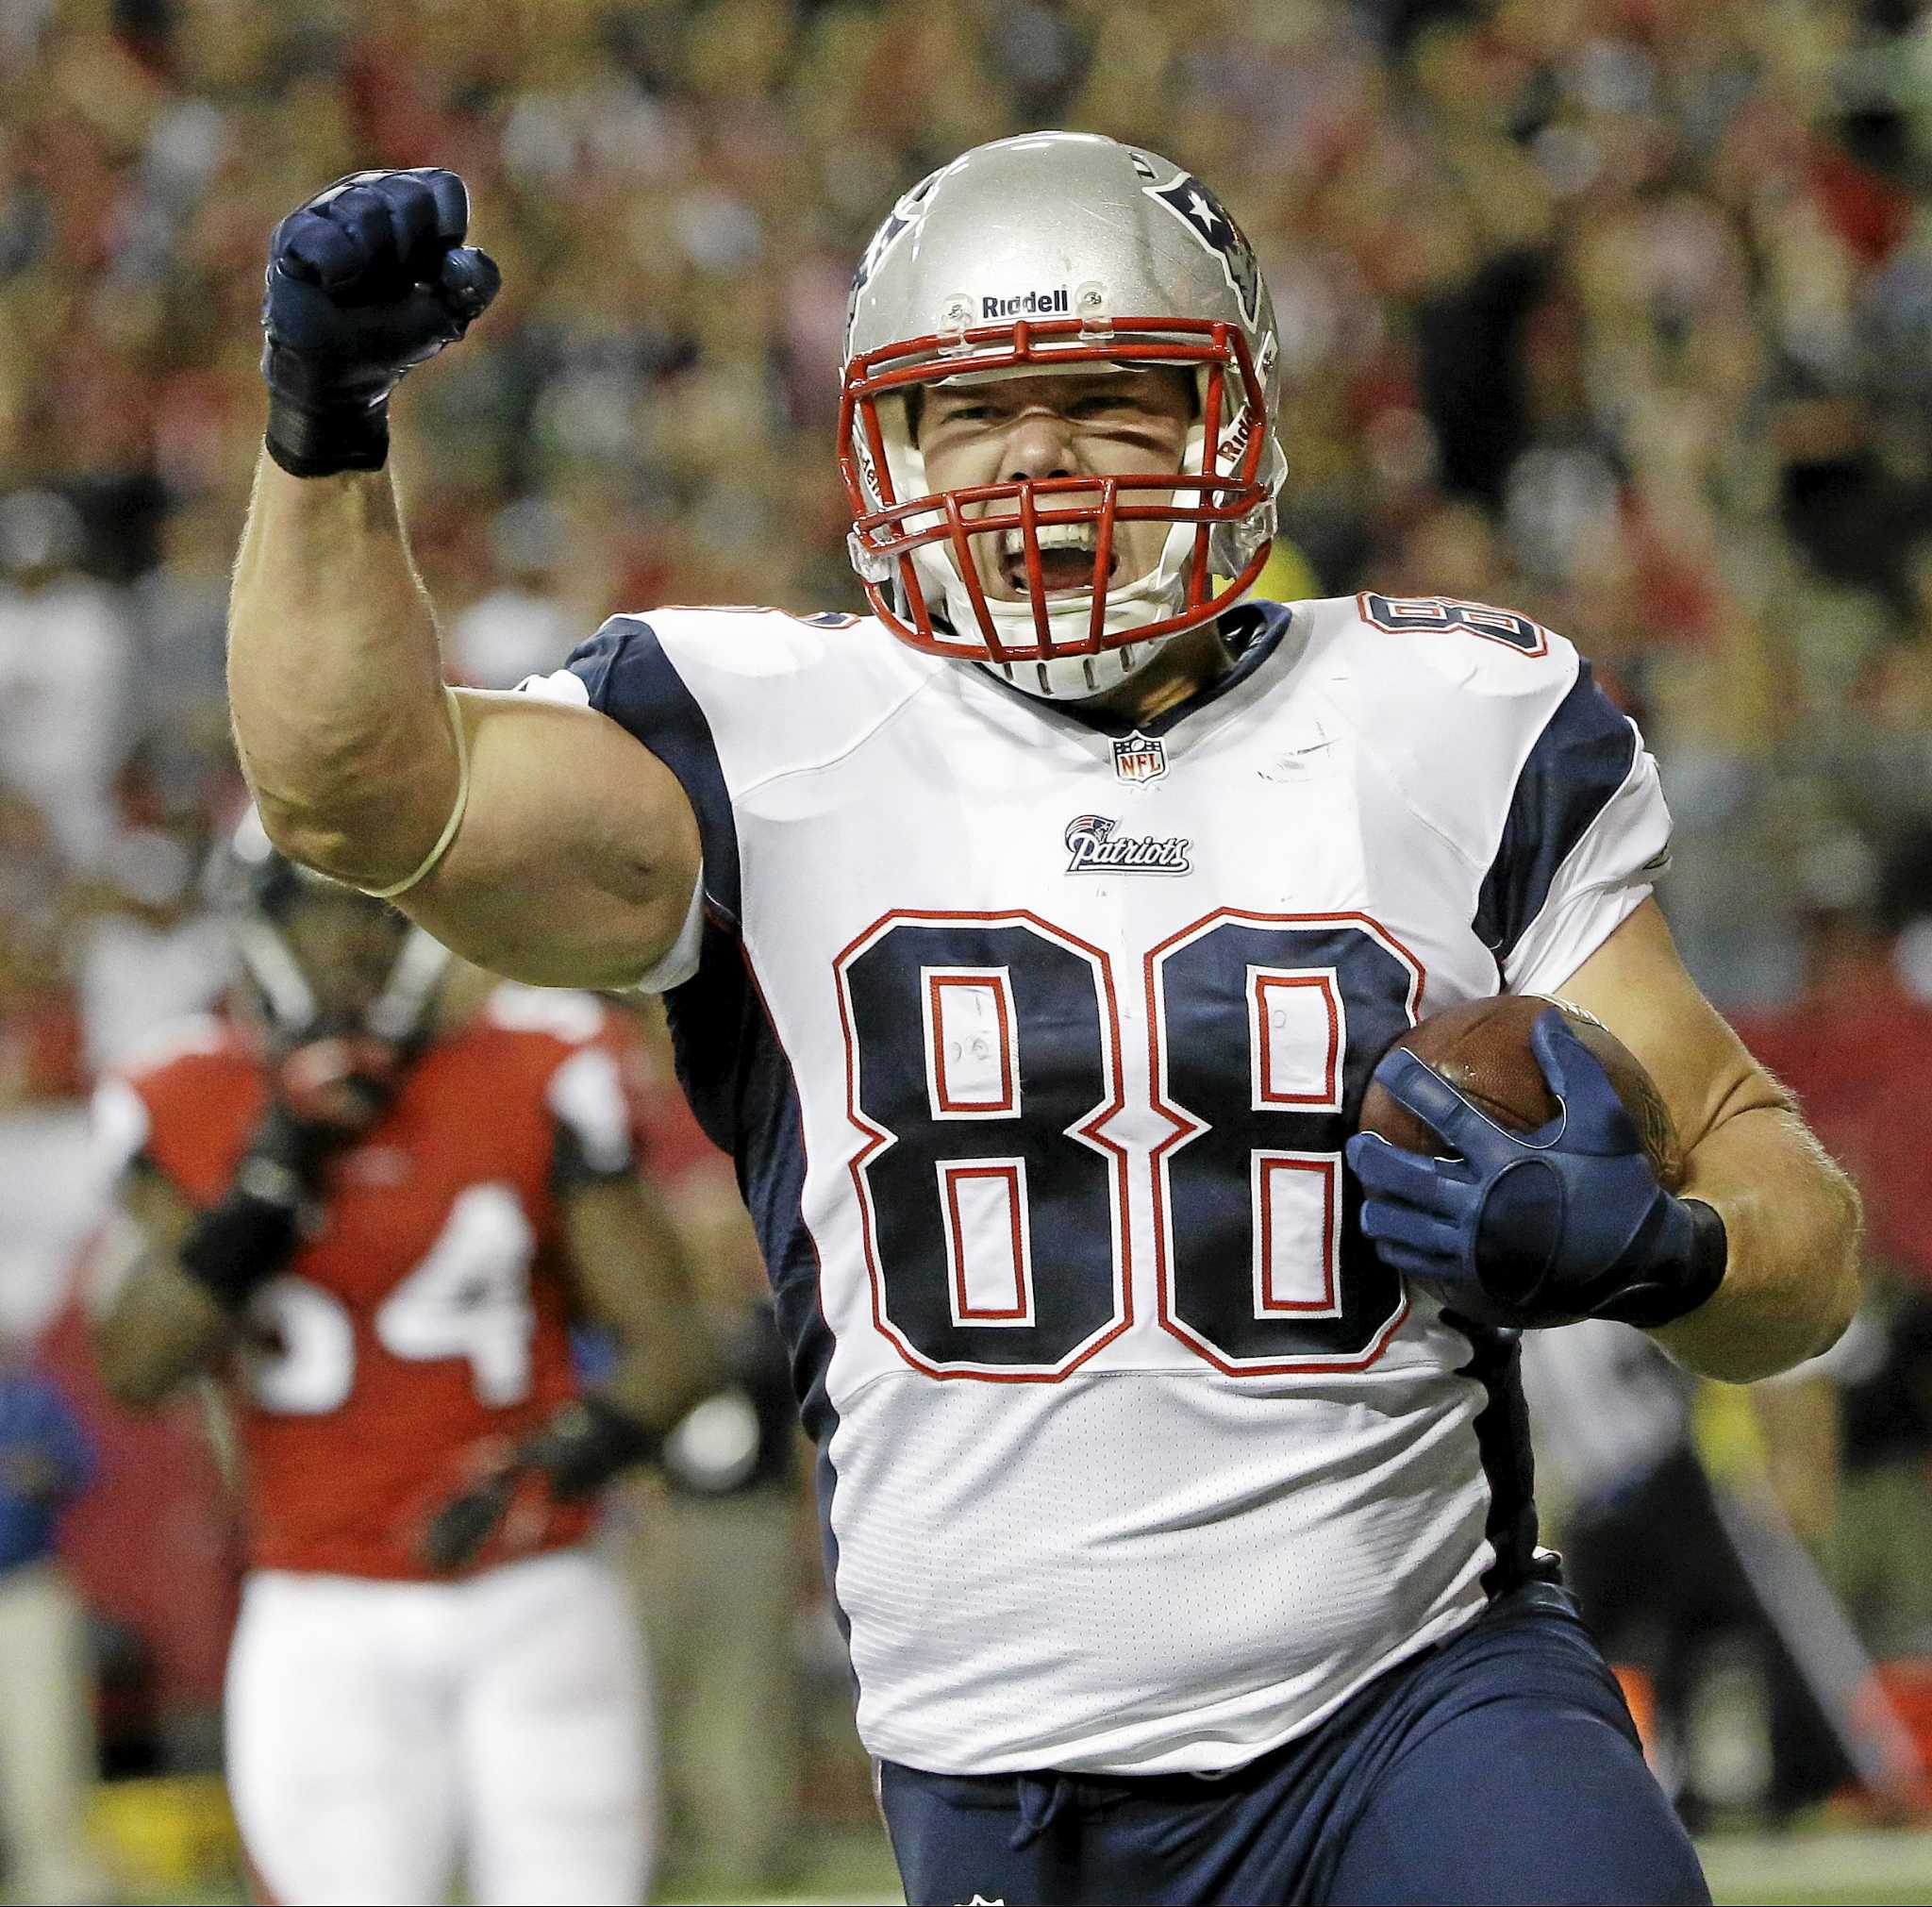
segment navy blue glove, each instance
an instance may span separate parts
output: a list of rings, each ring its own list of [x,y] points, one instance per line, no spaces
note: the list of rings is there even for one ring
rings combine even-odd
[[[272,234],[262,317],[265,339],[261,369],[271,395],[266,447],[278,464],[299,477],[379,468],[388,455],[388,397],[405,372],[461,337],[500,289],[500,272],[484,252],[462,244],[468,223],[468,195],[460,177],[443,169],[358,172],[337,181],[285,218]]]
[[[1553,1007],[1537,1018],[1530,1046],[1559,1105],[1557,1117],[1532,1133],[1504,1131],[1407,1048],[1391,1048],[1375,1068],[1375,1078],[1397,1100],[1428,1125],[1460,1157],[1425,1159],[1366,1132],[1350,1138],[1346,1154],[1366,1193],[1360,1220],[1386,1264],[1434,1288],[1451,1310],[1478,1322],[1520,1330],[1602,1316],[1651,1328],[1693,1311],[1719,1287],[1727,1261],[1723,1219],[1707,1203],[1674,1196],[1659,1184],[1627,1113],[1601,1065]]]

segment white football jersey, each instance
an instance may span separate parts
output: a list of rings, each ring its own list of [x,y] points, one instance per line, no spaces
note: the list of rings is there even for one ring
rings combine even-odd
[[[1241,610],[1224,624],[1241,660],[1215,687],[1141,728],[1015,692],[978,667],[914,653],[867,619],[678,609],[614,619],[537,692],[590,703],[621,722],[679,775],[703,834],[702,912],[660,971],[685,1082],[703,1124],[738,1158],[815,1440],[833,1590],[850,1635],[860,1735],[874,1753],[934,1772],[1227,1770],[1314,1727],[1371,1678],[1453,1631],[1533,1564],[1534,1522],[1513,1340],[1453,1328],[1365,1246],[1341,1154],[1375,1058],[1415,1018],[1473,997],[1559,984],[1650,890],[1670,828],[1653,761],[1564,641],[1522,617],[1474,604],[1368,596]]]

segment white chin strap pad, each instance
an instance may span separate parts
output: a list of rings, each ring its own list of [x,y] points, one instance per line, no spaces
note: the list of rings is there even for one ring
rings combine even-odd
[[[1089,655],[987,663],[1018,688],[1049,698],[1083,698],[1110,689],[1144,666],[1170,638],[1165,636]],[[1170,534],[1161,563],[1143,577],[1108,592],[1102,627],[1110,635],[1144,627],[1179,613],[1185,597],[1185,555],[1191,555],[1192,527],[1179,525]],[[971,595],[942,546],[926,546],[912,555],[929,603],[940,602],[952,627],[978,653],[982,648],[978,620]],[[1084,592],[1048,605],[1049,640],[1054,644],[1083,644],[1089,640],[1091,619],[1091,593]],[[1002,643],[1022,647],[1038,644],[1038,631],[1030,603],[986,597],[988,615]],[[1186,546],[1182,565],[1170,577],[1168,556],[1177,540]]]

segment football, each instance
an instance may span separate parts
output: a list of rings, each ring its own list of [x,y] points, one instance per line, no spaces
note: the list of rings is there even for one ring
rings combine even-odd
[[[1414,1053],[1498,1125],[1511,1131],[1532,1131],[1556,1116],[1558,1109],[1530,1046],[1530,1031],[1540,1013],[1554,1004],[1563,1012],[1572,1029],[1601,1063],[1631,1118],[1654,1169],[1667,1190],[1676,1191],[1684,1177],[1681,1151],[1669,1112],[1647,1072],[1624,1046],[1597,1020],[1569,1003],[1536,995],[1497,996],[1468,1002],[1425,1018],[1392,1044]],[[1359,1128],[1418,1153],[1436,1154],[1444,1148],[1435,1134],[1372,1079],[1362,1103]]]

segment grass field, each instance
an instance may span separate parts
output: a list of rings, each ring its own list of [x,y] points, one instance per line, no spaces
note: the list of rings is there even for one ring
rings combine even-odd
[[[1874,1907],[1932,1902],[1932,1829],[1884,1832],[1809,1831],[1780,1836],[1742,1833],[1711,1836],[1699,1845],[1716,1902],[1758,1907],[1838,1907],[1838,1903],[1872,1903]],[[903,1899],[883,1834],[860,1827],[820,1832],[811,1837],[799,1871],[786,1891],[760,1896],[747,1893],[722,1879],[712,1885],[701,1875],[671,1876],[653,1899],[667,1903],[741,1902],[747,1907],[808,1907],[808,1903],[896,1903]],[[222,1885],[203,1866],[200,1885],[182,1876],[175,1885],[152,1882],[164,1862],[120,1863],[123,1900],[181,1903],[183,1907],[240,1907],[246,1899],[238,1875]],[[184,1846],[174,1850],[185,1866],[195,1853],[213,1853],[206,1844],[198,1850]],[[216,1855],[213,1872],[232,1871],[228,1860]],[[152,1840],[143,1852],[167,1855],[166,1847]]]
[[[1816,1832],[1776,1837],[1744,1834],[1713,1837],[1699,1845],[1716,1902],[1756,1907],[1838,1907],[1838,1903],[1872,1903],[1872,1907],[1905,1907],[1905,1903],[1932,1903],[1932,1831],[1884,1832]],[[795,1891],[767,1898],[770,1907],[807,1907],[807,1903],[896,1903],[902,1901],[891,1858],[880,1837],[856,1832],[823,1837],[809,1870],[800,1876]],[[670,1892],[658,1897],[664,1901],[694,1903],[728,1898],[715,1893]]]

